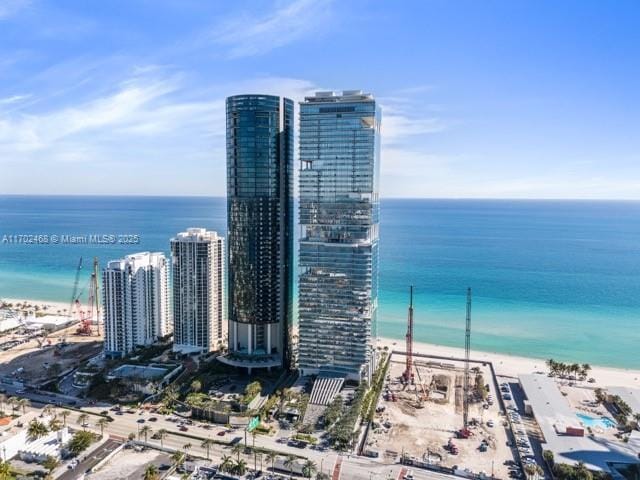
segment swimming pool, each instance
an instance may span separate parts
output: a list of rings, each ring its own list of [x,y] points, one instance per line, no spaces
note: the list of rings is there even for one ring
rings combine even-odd
[[[615,421],[608,417],[603,417],[597,418],[581,413],[577,413],[576,415],[580,420],[585,427],[597,428],[599,427],[605,429],[614,428],[618,425]]]

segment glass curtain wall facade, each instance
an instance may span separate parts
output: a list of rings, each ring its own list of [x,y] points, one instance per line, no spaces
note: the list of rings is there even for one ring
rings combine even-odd
[[[346,91],[341,94],[320,91],[300,104],[300,202],[299,211],[301,228],[299,258],[299,341],[298,362],[301,373],[337,376],[358,380],[369,379],[375,363],[373,348],[378,302],[378,263],[380,112],[372,95],[356,91]]]
[[[294,104],[290,99],[266,95],[238,95],[227,98],[226,107],[227,129],[228,271],[229,279],[229,354],[222,361],[230,364],[250,368],[284,366],[289,367],[289,340],[292,312],[293,208],[293,128]]]

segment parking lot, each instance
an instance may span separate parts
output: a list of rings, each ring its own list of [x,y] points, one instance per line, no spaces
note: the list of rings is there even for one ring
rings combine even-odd
[[[525,396],[518,381],[509,377],[498,377],[500,384],[500,391],[507,413],[507,419],[511,433],[510,441],[514,455],[518,458],[520,465],[512,465],[509,469],[509,477],[514,478],[524,478],[523,468],[527,465],[538,465],[545,471],[541,445],[542,435],[534,419],[525,414],[524,400]]]

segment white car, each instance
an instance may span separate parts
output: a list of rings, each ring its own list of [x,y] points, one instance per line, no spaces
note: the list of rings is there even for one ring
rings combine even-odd
[[[487,422],[487,426],[490,427],[494,427],[494,423],[493,420],[490,420]]]

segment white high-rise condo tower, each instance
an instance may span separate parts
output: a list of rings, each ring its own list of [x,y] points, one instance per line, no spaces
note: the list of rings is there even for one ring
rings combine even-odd
[[[379,216],[380,111],[373,96],[359,91],[345,91],[340,94],[329,92],[319,92],[300,103],[300,221],[301,227],[299,257],[299,330],[298,365],[302,373],[335,376],[357,380],[369,380],[375,366],[374,339],[378,302],[378,238]]]
[[[203,228],[190,228],[185,232],[180,232],[171,242],[173,289],[174,351],[184,353],[204,353],[218,350],[226,344],[227,328],[225,317],[224,294],[224,239],[213,231],[208,231]]]
[[[150,345],[171,333],[171,325],[169,319],[168,288],[167,277],[168,273],[167,260],[162,253],[143,252],[126,256],[122,259],[110,261],[103,271],[103,290],[104,328],[105,336],[104,347],[105,355],[109,357],[121,357],[130,353],[137,347]]]

